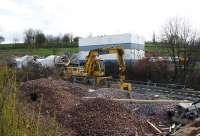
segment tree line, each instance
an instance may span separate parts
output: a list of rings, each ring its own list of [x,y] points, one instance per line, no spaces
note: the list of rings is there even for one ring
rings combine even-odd
[[[199,50],[200,44],[200,38],[197,33],[196,30],[193,30],[190,24],[185,20],[181,18],[173,18],[167,22],[163,28],[162,35],[162,46],[167,47],[168,47],[169,56],[171,56],[172,61],[174,65],[174,74],[172,78],[173,82],[174,81],[178,79],[183,83],[187,83],[189,79],[189,75],[193,72],[196,65],[200,60]]]
[[[6,39],[2,36],[0,36],[0,43],[4,42],[5,40]]]
[[[79,37],[75,37],[71,34],[57,35],[59,36],[49,35],[45,35],[41,30],[33,29],[28,29],[24,32],[25,38],[24,36],[24,41],[25,45],[29,48],[36,48],[53,47],[78,47],[78,41]]]
[[[5,48],[63,48],[74,47],[78,47],[78,41],[79,37],[78,36],[74,36],[71,34],[67,33],[63,35],[56,35],[49,34],[45,35],[41,30],[37,29],[34,29],[30,28],[24,31],[24,36],[23,43],[19,43],[19,39],[15,38],[13,40],[13,44],[9,44],[5,45]],[[5,40],[6,39],[2,36],[0,36],[0,43],[4,42]],[[4,44],[2,44],[1,46],[3,49],[4,45],[3,47]]]
[[[167,52],[167,56],[163,56],[171,59],[165,62],[166,61],[158,61],[154,62],[148,61],[148,58],[144,58],[143,60],[139,60],[133,68],[129,68],[133,71],[130,71],[128,77],[132,72],[133,77],[137,77],[141,78],[144,77],[142,80],[157,82],[177,83],[186,85],[187,87],[191,87],[200,90],[200,36],[198,30],[193,28],[188,21],[183,18],[175,17],[176,18],[171,18],[167,21],[165,23],[161,29],[159,37],[156,41],[155,34],[153,34],[152,42],[146,42],[151,46],[157,47],[157,50],[163,50],[163,49]],[[161,55],[157,54],[155,57],[159,58]]]

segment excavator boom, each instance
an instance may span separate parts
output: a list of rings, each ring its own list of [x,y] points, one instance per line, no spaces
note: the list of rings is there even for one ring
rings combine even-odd
[[[115,46],[117,47],[101,48],[90,50],[85,62],[84,66],[82,68],[80,67],[76,67],[70,68],[71,67],[66,68],[68,69],[67,75],[70,75],[82,77],[95,77],[97,81],[96,80],[97,84],[100,83],[100,80],[107,79],[109,78],[107,77],[105,77],[105,72],[101,65],[102,61],[99,59],[96,58],[101,55],[112,54],[117,54],[117,61],[119,65],[119,70],[120,84],[120,88],[126,90],[128,90],[130,94],[130,92],[132,88],[130,83],[126,83],[124,82],[125,78],[125,74],[126,68],[125,62],[123,57],[124,55],[124,50],[122,46]],[[74,70],[75,69],[77,70]]]
[[[115,46],[117,47],[104,48],[100,48],[92,50],[91,49],[87,57],[86,58],[85,66],[84,69],[85,67],[85,72],[89,74],[89,75],[93,75],[92,74],[94,70],[93,68],[94,64],[95,61],[97,56],[101,55],[110,54],[117,54],[117,60],[119,65],[120,79],[125,80],[125,67],[126,69],[125,63],[123,58],[124,52],[124,51],[123,47],[119,46]]]

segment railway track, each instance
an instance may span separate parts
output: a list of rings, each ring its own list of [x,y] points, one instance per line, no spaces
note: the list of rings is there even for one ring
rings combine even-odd
[[[163,94],[170,98],[180,99],[184,99],[194,101],[199,99],[200,97],[200,91],[186,89],[182,88],[183,89],[177,89],[165,87],[161,87],[152,85],[136,84],[133,84],[134,90],[140,92],[141,92],[141,91],[145,93],[146,92],[155,92],[161,94]]]
[[[137,81],[127,80],[125,81],[128,82],[132,83],[133,90],[137,92],[147,93],[152,92],[152,93],[156,93],[164,95],[169,98],[182,100],[186,100],[195,101],[200,99],[200,91],[186,88],[185,87],[184,85],[174,84],[167,84],[153,83]],[[116,80],[112,82],[120,82]]]

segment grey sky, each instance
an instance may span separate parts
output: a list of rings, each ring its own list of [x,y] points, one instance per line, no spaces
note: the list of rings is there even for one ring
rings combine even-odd
[[[115,34],[132,32],[144,37],[148,40],[151,39],[153,31],[159,33],[161,26],[168,18],[176,16],[180,16],[190,20],[190,22],[196,29],[200,29],[200,10],[199,6],[200,4],[199,0],[0,0],[0,35],[4,35],[9,43],[12,39],[16,37],[22,39],[24,30],[28,28],[35,28],[40,29],[46,34],[52,34],[56,35],[60,33],[72,33],[83,37],[87,36],[92,33],[94,35]]]

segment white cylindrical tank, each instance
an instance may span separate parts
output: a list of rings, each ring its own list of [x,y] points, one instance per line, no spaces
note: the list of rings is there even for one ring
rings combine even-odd
[[[51,55],[45,58],[37,59],[36,62],[40,64],[42,65],[40,66],[47,68],[48,67],[49,68],[53,68],[55,66],[55,62],[57,59],[56,60],[57,56],[53,55]]]
[[[16,63],[16,67],[20,69],[24,67],[27,67],[29,63],[34,61],[34,57],[32,56],[26,55],[22,57],[15,58]]]
[[[36,60],[36,63],[40,64],[42,67],[47,68],[53,68],[57,65],[56,64],[63,61],[63,56],[49,55],[51,56],[49,56],[45,58],[41,58]]]

